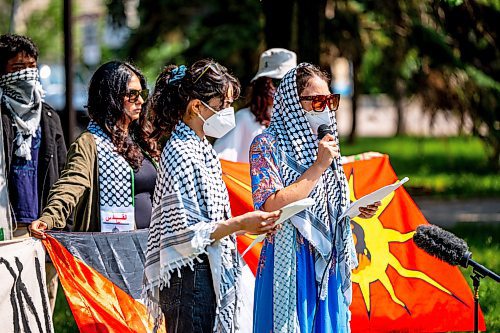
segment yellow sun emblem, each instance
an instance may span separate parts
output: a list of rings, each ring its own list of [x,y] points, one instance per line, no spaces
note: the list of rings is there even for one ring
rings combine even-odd
[[[389,242],[398,242],[402,243],[407,241],[413,237],[414,232],[411,232],[403,234],[395,230],[385,229],[379,219],[380,216],[389,205],[394,196],[394,191],[381,201],[381,205],[376,213],[372,218],[366,219],[356,217],[351,220],[351,228],[353,233],[358,261],[359,263],[357,268],[353,270],[352,281],[359,285],[366,307],[369,316],[371,308],[370,301],[370,284],[379,280],[388,292],[392,300],[403,307],[409,314],[409,310],[404,302],[398,298],[386,271],[389,265],[393,267],[401,276],[411,278],[418,278],[428,283],[453,297],[452,293],[428,276],[420,271],[411,270],[404,268],[396,257],[389,251]],[[355,197],[353,174],[349,177],[350,198],[352,202],[358,199]]]

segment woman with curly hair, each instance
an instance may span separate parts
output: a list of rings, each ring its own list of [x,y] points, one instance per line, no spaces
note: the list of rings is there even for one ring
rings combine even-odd
[[[238,311],[243,297],[240,290],[240,278],[242,270],[242,260],[237,250],[235,232],[265,233],[272,230],[280,212],[250,212],[237,217],[231,217],[228,194],[216,154],[206,136],[221,137],[234,127],[234,111],[230,104],[239,96],[240,86],[238,80],[230,74],[226,68],[211,60],[199,60],[188,68],[184,66],[168,66],[158,78],[151,103],[156,130],[155,137],[167,136],[168,140],[163,149],[154,199],[152,217],[146,258],[143,297],[158,326],[164,313],[167,332],[235,332],[238,328],[239,320]]]
[[[155,141],[150,138],[152,127],[148,119],[144,104],[148,96],[145,78],[137,68],[126,62],[111,61],[98,68],[92,77],[89,88],[88,109],[91,120],[86,130],[73,143],[69,149],[66,165],[59,180],[53,185],[46,205],[40,218],[32,223],[30,228],[33,236],[45,239],[44,230],[65,227],[67,219],[73,214],[74,223],[73,230],[99,232],[125,231],[149,227],[151,218],[152,196],[156,180],[156,161],[160,155]]]

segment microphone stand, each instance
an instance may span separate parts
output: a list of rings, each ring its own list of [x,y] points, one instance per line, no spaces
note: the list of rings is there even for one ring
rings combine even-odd
[[[496,282],[500,282],[500,276],[482,265],[472,260],[472,252],[467,251],[462,258],[460,264],[463,267],[473,266],[473,274],[470,276],[473,282],[474,294],[474,332],[478,333],[478,323],[479,301],[479,288],[481,279],[487,276],[491,278]]]
[[[473,273],[471,276],[472,282],[473,280],[474,296],[474,333],[478,333],[478,323],[479,301],[479,292],[480,280],[486,276],[482,274],[482,273],[475,269],[473,269]]]

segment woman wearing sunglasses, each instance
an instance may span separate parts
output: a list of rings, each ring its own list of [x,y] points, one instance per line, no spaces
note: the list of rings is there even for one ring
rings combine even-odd
[[[163,312],[167,333],[195,332],[204,333],[237,331],[240,322],[239,311],[243,296],[240,287],[240,278],[242,271],[242,260],[237,251],[235,233],[240,232],[264,233],[272,230],[280,212],[252,212],[236,217],[231,217],[228,193],[222,178],[221,166],[215,152],[206,136],[221,138],[234,127],[234,111],[230,104],[239,96],[240,86],[238,81],[226,68],[211,60],[200,60],[188,67],[171,65],[166,68],[157,80],[151,106],[158,131],[155,135],[169,137],[162,151],[158,180],[156,187],[146,260],[143,293],[147,305],[159,326]]]
[[[250,149],[250,160],[254,208],[266,211],[273,211],[298,200],[308,197],[315,199],[315,205],[285,222],[279,230],[264,241],[256,278],[254,309],[254,332],[349,332],[349,305],[351,301],[351,271],[356,265],[356,255],[349,220],[339,218],[347,206],[349,198],[346,178],[341,167],[339,145],[335,113],[339,104],[339,95],[330,93],[328,76],[313,65],[302,63],[284,76],[276,92],[272,119],[269,128],[255,138]],[[375,214],[379,202],[361,209],[360,218],[370,218]],[[334,134],[328,134],[318,141],[318,127],[324,124],[328,126]],[[331,167],[333,161],[335,172]]]
[[[141,72],[130,64],[123,62],[111,61],[98,68],[91,79],[89,88],[88,111],[91,119],[87,129],[72,143],[67,156],[67,162],[60,178],[52,187],[47,204],[40,218],[31,224],[32,235],[38,238],[45,238],[44,229],[65,228],[67,219],[72,215],[74,222],[73,231],[113,232],[147,228],[151,219],[152,197],[156,180],[156,164],[159,154],[155,141],[149,138],[152,127],[147,117],[144,105],[148,96],[145,79]]]

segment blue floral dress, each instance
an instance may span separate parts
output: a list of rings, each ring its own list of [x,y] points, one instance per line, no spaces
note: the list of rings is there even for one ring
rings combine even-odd
[[[295,233],[297,284],[297,320],[300,330],[295,333],[312,333],[349,332],[349,310],[341,289],[340,274],[335,264],[331,265],[328,286],[328,297],[324,300],[319,300],[318,292],[319,284],[315,279],[314,249],[306,239],[295,228]],[[256,137],[250,149],[250,163],[253,199],[255,209],[261,209],[268,197],[284,187],[280,173],[280,159],[274,137],[267,132]],[[254,320],[253,324],[255,333],[273,332],[273,318],[274,248],[274,236],[268,236],[264,242],[259,262],[256,279],[254,306]]]

